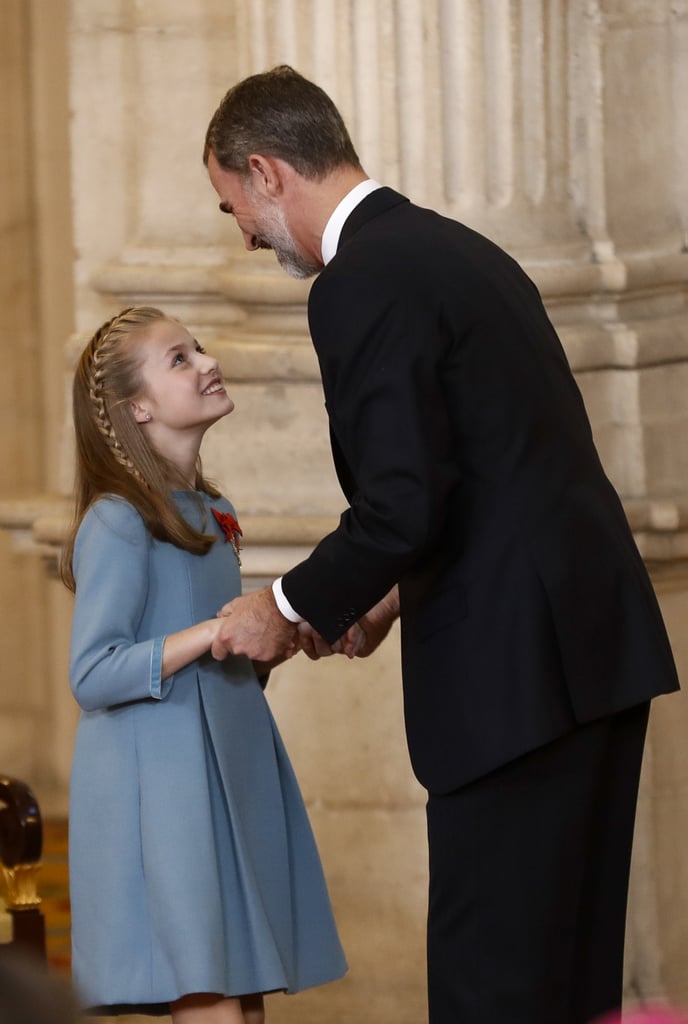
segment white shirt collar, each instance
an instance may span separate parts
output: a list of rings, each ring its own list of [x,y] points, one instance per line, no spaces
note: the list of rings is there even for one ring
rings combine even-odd
[[[330,217],[323,232],[321,244],[321,252],[323,264],[327,265],[336,253],[342,228],[349,215],[365,197],[382,186],[376,181],[369,178],[356,185],[337,205]]]

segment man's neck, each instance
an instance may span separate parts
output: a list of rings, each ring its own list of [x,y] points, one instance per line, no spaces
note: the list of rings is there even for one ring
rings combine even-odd
[[[362,168],[346,166],[329,173],[325,178],[311,180],[298,176],[298,187],[292,190],[289,208],[285,210],[290,228],[300,248],[304,249],[317,262],[322,262],[322,234],[332,214],[343,198],[359,183],[366,180],[368,176]]]

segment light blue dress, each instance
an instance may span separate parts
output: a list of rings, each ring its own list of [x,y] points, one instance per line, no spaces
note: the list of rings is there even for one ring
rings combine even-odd
[[[108,1012],[166,1013],[168,1002],[192,991],[233,995],[280,990],[293,992],[340,977],[346,970],[319,858],[296,779],[250,660],[236,655],[217,663],[209,653],[162,682],[161,663],[164,636],[211,617],[241,589],[237,557],[209,510],[235,513],[227,500],[180,491],[174,497],[187,520],[219,537],[206,556],[196,556],[151,537],[134,507],[118,497],[100,499],[85,515],[75,543],[74,568],[77,586],[69,673],[73,692],[81,708],[72,772],[70,815],[70,882],[72,906],[73,979],[84,1005],[108,1007]]]

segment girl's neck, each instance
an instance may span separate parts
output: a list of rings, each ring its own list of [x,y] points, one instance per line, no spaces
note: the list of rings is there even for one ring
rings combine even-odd
[[[168,480],[168,484],[170,491],[192,491],[196,490],[196,481],[197,479],[196,466],[195,462],[191,471],[183,472],[179,469],[171,474]]]
[[[171,490],[195,490],[196,484],[198,460],[202,435],[184,436],[180,433],[172,439],[167,434],[151,438],[159,453],[166,459],[173,469],[171,473],[169,482]]]

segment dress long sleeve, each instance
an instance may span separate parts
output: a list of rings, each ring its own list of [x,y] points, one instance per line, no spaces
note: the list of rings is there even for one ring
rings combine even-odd
[[[163,635],[137,641],[136,636],[148,592],[148,563],[151,540],[138,513],[126,502],[115,498],[100,501],[88,511],[79,529],[75,545],[74,568],[76,591],[70,658],[70,682],[75,698],[83,710],[91,711],[139,700],[164,697],[172,685],[173,677],[161,680]]]

